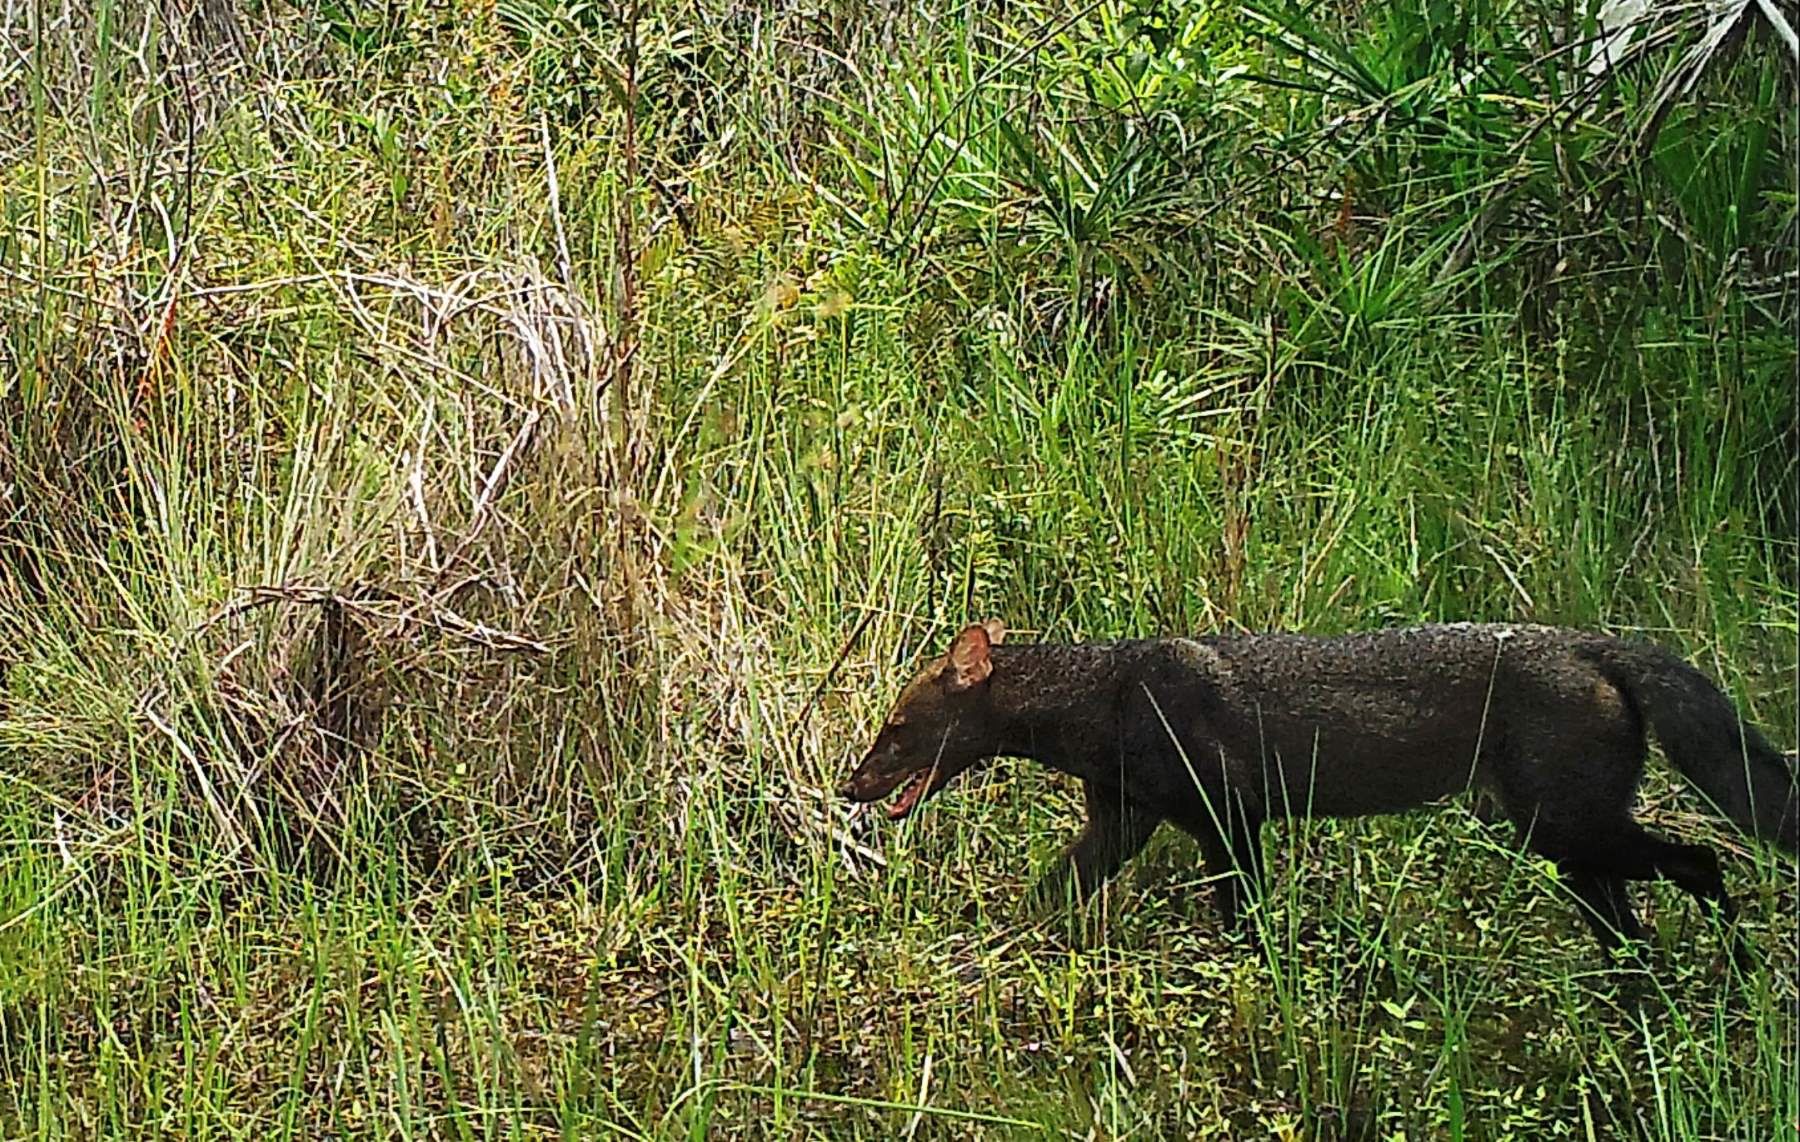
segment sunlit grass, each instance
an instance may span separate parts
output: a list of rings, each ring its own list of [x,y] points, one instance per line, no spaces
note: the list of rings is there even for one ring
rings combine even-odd
[[[0,73],[0,783],[0,1134],[45,1137],[865,1137],[1770,1138],[1796,1130],[1794,867],[1724,828],[1654,766],[1643,813],[1658,829],[1719,845],[1760,964],[1740,974],[1685,895],[1644,888],[1649,971],[1609,973],[1553,873],[1459,803],[1433,815],[1270,828],[1271,891],[1250,938],[1220,931],[1193,845],[1161,836],[1081,922],[1023,922],[1022,890],[1077,828],[1078,798],[1026,763],[997,762],[898,827],[853,813],[830,794],[912,664],[967,618],[998,613],[1020,637],[1083,638],[1272,627],[1342,630],[1434,619],[1532,619],[1644,634],[1691,656],[1785,746],[1797,740],[1792,74],[1757,44],[1671,112],[1650,164],[1624,160],[1661,56],[1625,73],[1577,122],[1536,123],[1577,64],[1535,48],[1536,8],[1469,25],[1485,80],[1450,83],[1450,36],[1436,11],[1248,15],[1202,4],[838,13],[645,6],[638,65],[644,187],[623,185],[619,13],[508,1],[294,15],[223,3],[169,15],[121,4],[3,29],[18,50]],[[633,210],[639,348],[621,371],[619,219]]]

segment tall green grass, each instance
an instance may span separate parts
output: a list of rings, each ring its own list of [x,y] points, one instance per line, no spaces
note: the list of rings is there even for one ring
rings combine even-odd
[[[1274,888],[1251,939],[1219,931],[1193,846],[1162,836],[1084,923],[1025,925],[1016,900],[1076,826],[1076,801],[1043,772],[1001,762],[894,828],[830,796],[910,666],[968,617],[998,613],[1023,637],[1084,638],[1273,627],[1339,630],[1434,619],[1533,619],[1644,634],[1692,656],[1783,744],[1796,743],[1795,111],[1780,42],[1755,33],[1653,117],[1697,29],[1686,11],[1597,79],[1578,47],[1592,26],[1552,5],[1017,4],[653,5],[631,10],[531,0],[422,5],[111,4],[13,14],[0,97],[0,1134],[54,1138],[173,1137],[1793,1137],[1797,1118],[1793,867],[1721,826],[1658,769],[1644,795],[1654,826],[1720,846],[1760,964],[1741,972],[1684,895],[1644,888],[1649,970],[1607,973],[1554,874],[1468,811],[1271,829]]]

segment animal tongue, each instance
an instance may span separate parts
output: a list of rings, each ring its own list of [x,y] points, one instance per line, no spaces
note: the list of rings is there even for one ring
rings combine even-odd
[[[931,771],[927,769],[911,779],[902,791],[900,796],[889,808],[887,812],[889,819],[898,819],[909,813],[917,804],[930,781]]]

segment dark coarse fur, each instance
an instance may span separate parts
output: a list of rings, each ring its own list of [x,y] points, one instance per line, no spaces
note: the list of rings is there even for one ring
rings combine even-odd
[[[1797,847],[1800,812],[1793,761],[1773,749],[1702,673],[1660,648],[1599,634],[1536,626],[1454,624],[1331,637],[1279,634],[1068,645],[998,645],[999,624],[966,628],[952,648],[910,683],[873,747],[842,791],[856,800],[879,800],[913,778],[895,811],[903,816],[969,766],[994,755],[1027,757],[1083,780],[1088,811],[1087,828],[1037,889],[1040,898],[1089,893],[1140,849],[1164,820],[1193,835],[1222,878],[1217,902],[1228,923],[1240,921],[1245,891],[1261,884],[1259,830],[1269,818],[1384,814],[1432,804],[1476,785],[1497,800],[1527,847],[1557,862],[1598,938],[1607,946],[1641,935],[1625,884],[1666,877],[1729,919],[1732,908],[1712,849],[1672,842],[1648,833],[1631,815],[1651,730],[1679,771],[1739,827],[1792,853]]]

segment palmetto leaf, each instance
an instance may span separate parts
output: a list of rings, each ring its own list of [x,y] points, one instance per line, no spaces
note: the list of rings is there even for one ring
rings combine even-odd
[[[1763,19],[1786,48],[1792,62],[1800,63],[1800,42],[1788,17],[1773,0],[1723,0],[1707,5],[1702,33],[1663,78],[1648,103],[1637,137],[1639,154],[1646,153],[1653,144],[1674,105],[1689,94],[1716,62],[1728,56],[1742,40],[1757,19]]]
[[[1800,63],[1800,41],[1796,37],[1792,22],[1776,0],[1712,0],[1684,11],[1659,6],[1652,0],[1607,0],[1596,14],[1596,34],[1584,61],[1588,79],[1513,142],[1513,154],[1520,157],[1533,138],[1565,114],[1570,120],[1595,101],[1624,65],[1640,62],[1683,38],[1696,37],[1663,76],[1635,116],[1636,126],[1621,145],[1641,156],[1649,154],[1670,112],[1718,62],[1728,57],[1758,18],[1764,20],[1785,48],[1791,63]],[[1473,217],[1447,258],[1436,282],[1442,286],[1466,269],[1483,235],[1506,218],[1529,173],[1524,171],[1494,193],[1488,205]]]
[[[1631,46],[1640,32],[1657,17],[1650,0],[1605,0],[1595,17],[1597,40],[1588,47],[1586,69],[1589,75],[1599,77],[1606,75],[1627,58]]]

